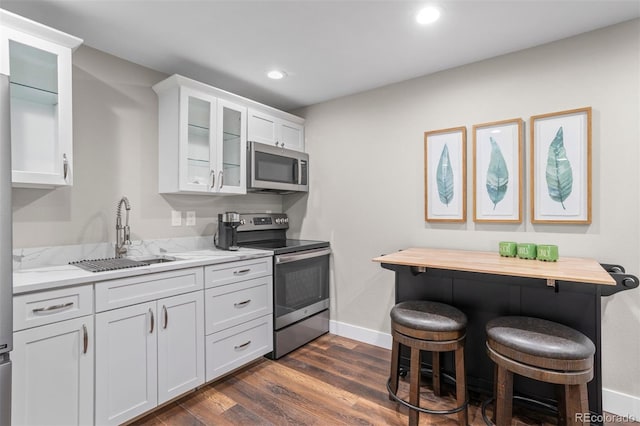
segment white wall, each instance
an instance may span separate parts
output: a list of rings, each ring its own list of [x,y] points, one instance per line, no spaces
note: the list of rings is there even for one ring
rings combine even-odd
[[[124,194],[132,204],[130,216],[132,239],[149,239],[173,237],[214,235],[218,214],[231,209],[245,212],[271,210],[278,212],[282,210],[282,196],[255,194],[243,196],[158,195],[158,138],[157,97],[151,86],[168,76],[82,45],[73,55],[73,93],[74,187],[51,190],[13,189],[14,248],[19,248],[115,241],[115,222],[116,204]],[[171,227],[171,209],[183,211],[196,211],[197,227]]]
[[[623,264],[631,274],[640,274],[640,175],[638,168],[640,157],[640,20],[636,20],[565,40],[320,104],[296,112],[306,118],[306,143],[311,159],[310,196],[287,196],[284,200],[285,210],[296,219],[295,228],[303,238],[330,239],[334,251],[332,277],[332,320],[389,333],[388,313],[394,301],[393,274],[370,261],[373,257],[407,247],[418,246],[496,251],[499,240],[559,244],[561,256],[593,257],[602,262]],[[525,160],[528,164],[529,116],[587,106],[593,106],[593,221],[590,226],[531,225],[528,201],[522,225],[474,224],[472,220],[472,191],[467,192],[468,219],[465,224],[433,224],[424,222],[423,132],[465,125],[468,130],[468,164],[467,187],[471,189],[472,125],[520,117],[526,121]],[[636,289],[603,299],[603,387],[640,398],[640,291]]]

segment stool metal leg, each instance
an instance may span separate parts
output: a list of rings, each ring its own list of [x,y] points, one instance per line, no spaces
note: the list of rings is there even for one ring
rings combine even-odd
[[[456,398],[458,406],[462,406],[466,401],[466,377],[464,361],[464,345],[455,350],[456,389]],[[468,411],[466,406],[462,411],[458,412],[458,421],[461,426],[466,426],[468,423]]]
[[[400,343],[395,339],[393,339],[392,348],[391,360],[390,383],[390,388],[393,393],[396,394],[398,389],[399,363],[400,353]],[[389,395],[389,400],[394,401],[391,395]]]
[[[420,378],[421,374],[420,363],[420,351],[417,347],[412,347],[411,350],[410,375],[410,403],[417,407],[419,406],[420,392]],[[411,409],[409,411],[409,426],[417,426],[419,421],[419,411]]]
[[[512,417],[513,380],[513,373],[502,366],[498,366],[497,383],[497,392],[495,405],[496,421],[497,426],[511,426]]]
[[[440,352],[432,352],[432,375],[433,389],[434,395],[440,397],[441,393],[440,382],[441,384],[440,375]]]

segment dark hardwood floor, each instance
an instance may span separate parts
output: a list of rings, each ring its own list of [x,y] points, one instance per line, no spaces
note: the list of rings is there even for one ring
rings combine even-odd
[[[263,359],[221,380],[200,389],[136,421],[135,426],[169,425],[173,426],[230,425],[408,425],[408,409],[397,403],[389,401],[386,386],[389,373],[390,351],[385,349],[333,335],[328,334],[276,361]],[[452,395],[441,399],[435,398],[428,386],[421,389],[421,404],[440,409],[450,408],[456,404]],[[516,412],[515,425],[547,425],[549,420],[535,413]],[[420,414],[420,425],[457,425],[456,415],[440,416]],[[469,425],[484,425],[478,403],[473,401],[469,413]],[[408,382],[403,380],[400,385],[399,396],[408,396]],[[627,423],[636,426],[640,423]]]

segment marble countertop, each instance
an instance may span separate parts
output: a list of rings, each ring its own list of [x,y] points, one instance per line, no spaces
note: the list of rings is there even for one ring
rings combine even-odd
[[[237,251],[228,251],[213,249],[165,253],[164,254],[180,259],[171,262],[154,264],[148,266],[93,273],[72,265],[48,266],[36,268],[16,270],[13,274],[13,283],[14,295],[36,291],[48,290],[75,285],[94,283],[107,280],[141,275],[158,272],[230,262],[263,257],[272,256],[273,252],[266,250],[262,250],[241,248]]]

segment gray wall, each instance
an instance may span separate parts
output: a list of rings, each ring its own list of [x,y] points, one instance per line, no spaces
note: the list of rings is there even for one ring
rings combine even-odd
[[[214,235],[218,213],[230,210],[246,212],[271,210],[279,213],[282,208],[282,196],[255,194],[244,196],[158,195],[158,136],[157,97],[151,86],[168,76],[82,45],[73,55],[73,89],[74,187],[51,190],[13,189],[14,248],[19,248],[115,241],[115,218],[116,204],[124,194],[132,204],[130,216],[132,239],[140,239]],[[196,211],[197,227],[171,227],[171,210]]]
[[[311,160],[311,191],[308,197],[284,197],[285,210],[296,219],[296,230],[304,238],[330,239],[334,251],[332,277],[332,320],[389,333],[388,313],[394,301],[393,274],[370,261],[373,257],[407,247],[418,246],[496,251],[499,240],[559,244],[561,256],[591,257],[603,262],[623,264],[632,274],[640,274],[640,180],[639,165],[640,107],[640,20],[636,20],[565,40],[316,105],[296,112],[306,118],[306,144]],[[468,218],[466,224],[433,224],[424,222],[423,135],[425,131],[467,125],[467,164],[472,164],[472,125],[520,117],[526,120],[525,161],[528,165],[529,116],[587,106],[593,106],[593,221],[590,226],[532,225],[527,201],[522,225],[473,224],[472,191],[467,192]],[[633,289],[603,300],[603,372],[605,388],[640,397],[640,291]],[[472,177],[469,165],[466,186],[471,189]],[[525,174],[528,200],[529,179]]]

